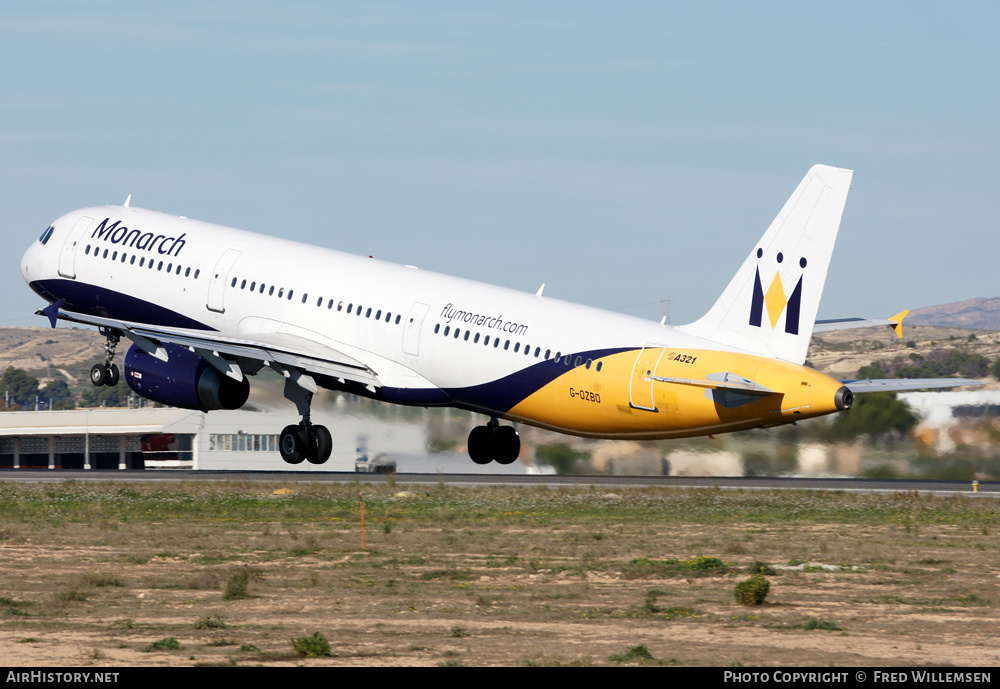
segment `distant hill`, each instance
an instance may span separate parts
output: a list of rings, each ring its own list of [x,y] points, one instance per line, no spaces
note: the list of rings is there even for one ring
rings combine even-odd
[[[953,327],[988,330],[1000,330],[1000,297],[992,298],[978,298],[913,310],[903,323],[910,325],[924,325],[946,327]]]
[[[96,331],[67,327],[53,329],[46,327],[0,327],[0,373],[12,366],[26,371],[42,379],[61,378],[67,382],[88,381],[88,373],[91,366],[104,360],[103,345],[104,339]],[[119,355],[124,354],[128,347],[127,340],[119,348]],[[121,362],[120,355],[117,361]]]

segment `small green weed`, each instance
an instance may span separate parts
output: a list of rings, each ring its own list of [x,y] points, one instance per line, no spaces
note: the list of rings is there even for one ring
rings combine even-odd
[[[168,637],[154,642],[142,650],[142,652],[149,652],[171,650],[178,650],[182,649],[182,646],[176,638]]]
[[[301,656],[313,658],[322,657],[330,655],[331,647],[327,639],[318,631],[313,634],[314,635],[290,639],[290,642],[294,651]]]
[[[759,605],[763,604],[769,591],[769,584],[762,574],[756,574],[750,578],[739,583],[735,586],[734,594],[736,602],[742,605],[751,606]]]
[[[694,617],[698,617],[700,614],[695,609],[691,608],[676,606],[672,606],[662,610],[661,613],[665,619],[670,620]]]
[[[614,654],[608,657],[611,662],[622,663],[651,662],[656,660],[645,645],[630,647],[624,654]]]
[[[767,563],[755,560],[747,567],[747,571],[751,573],[772,576],[776,574],[776,570]]]
[[[89,597],[89,593],[78,589],[73,589],[69,591],[61,592],[57,597],[60,601],[69,602],[85,602]]]
[[[659,560],[654,560],[647,558],[634,558],[622,567],[622,572],[626,579],[654,578],[668,578],[682,574],[700,576],[723,573],[729,569],[728,565],[719,558],[710,556],[699,556],[693,559],[681,560],[674,558]]]
[[[228,626],[220,617],[216,616],[204,617],[198,619],[193,626],[194,629],[223,629]]]
[[[239,569],[230,576],[226,583],[222,596],[222,600],[235,600],[249,598],[248,590],[249,576],[249,572],[245,569]]]

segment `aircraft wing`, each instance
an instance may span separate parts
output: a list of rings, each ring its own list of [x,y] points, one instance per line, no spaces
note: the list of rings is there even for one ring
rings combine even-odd
[[[855,393],[862,393],[884,391],[894,392],[920,390],[935,388],[948,388],[966,386],[982,386],[982,382],[970,379],[960,378],[931,378],[929,379],[871,379],[845,380],[841,381],[848,389]]]
[[[894,331],[898,338],[902,338],[902,321],[909,313],[908,309],[886,319],[846,318],[841,319],[817,320],[814,325],[813,332],[825,332],[837,330],[884,326],[890,327]]]
[[[164,343],[179,345],[199,354],[222,373],[237,380],[242,380],[243,375],[236,358],[242,358],[260,362],[286,377],[292,377],[305,388],[315,393],[315,382],[303,374],[316,374],[359,383],[374,388],[383,386],[376,372],[363,362],[333,347],[331,342],[324,342],[317,333],[314,338],[304,329],[290,332],[234,333],[154,326],[59,310],[57,318],[119,332],[148,354],[166,362],[168,358]]]

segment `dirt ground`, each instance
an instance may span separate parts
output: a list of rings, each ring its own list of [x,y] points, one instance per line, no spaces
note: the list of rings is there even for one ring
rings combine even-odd
[[[452,524],[444,513],[440,527],[370,523],[362,550],[358,525],[229,524],[221,520],[166,527],[108,522],[67,523],[56,529],[21,523],[0,524],[0,666],[106,667],[223,665],[310,666],[496,666],[613,665],[626,662],[688,666],[837,666],[1000,666],[1000,563],[996,536],[983,527],[815,524],[672,524],[651,528],[649,523],[559,524],[528,527],[465,521]],[[770,592],[763,606],[737,605],[733,591],[755,561],[771,564]],[[311,659],[294,653],[290,640],[317,632],[330,641],[330,655]],[[636,558],[676,558],[675,570],[635,567]],[[243,573],[248,577],[245,595],[225,601],[223,591]],[[697,557],[724,560],[722,571],[684,569]],[[156,650],[153,643],[174,638],[179,648]]]

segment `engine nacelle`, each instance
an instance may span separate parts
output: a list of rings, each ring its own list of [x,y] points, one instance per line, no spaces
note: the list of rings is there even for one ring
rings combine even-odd
[[[235,410],[243,406],[249,397],[250,387],[246,376],[239,382],[221,373],[200,356],[183,347],[167,343],[163,345],[168,353],[168,361],[164,362],[146,353],[134,344],[127,352],[124,361],[124,376],[130,388],[138,394],[148,399],[175,407],[205,411],[222,409]]]

